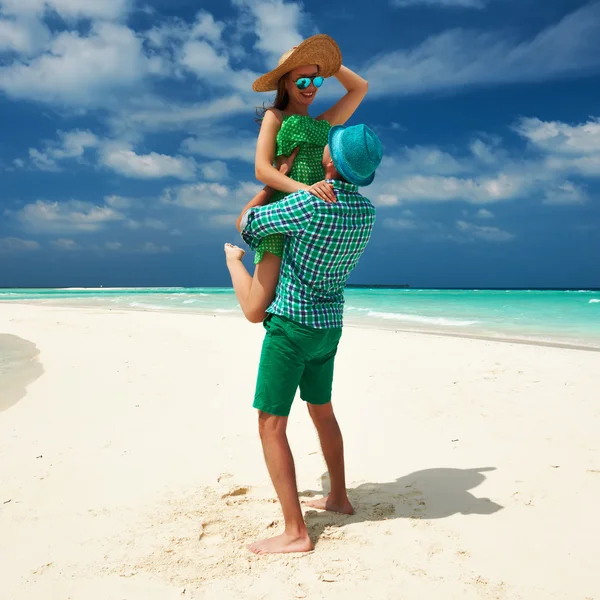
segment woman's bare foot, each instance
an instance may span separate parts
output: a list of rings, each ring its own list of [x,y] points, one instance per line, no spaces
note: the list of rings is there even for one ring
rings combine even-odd
[[[311,508],[350,515],[354,514],[354,510],[347,496],[344,500],[338,501],[334,500],[330,500],[329,496],[319,499],[306,502],[304,503]]]
[[[274,553],[293,553],[308,552],[313,550],[313,545],[307,533],[299,536],[294,536],[284,533],[278,536],[258,541],[247,547],[252,552],[259,555]]]
[[[226,256],[226,261],[235,260],[241,260],[246,252],[242,249],[229,243],[225,243],[224,249]]]

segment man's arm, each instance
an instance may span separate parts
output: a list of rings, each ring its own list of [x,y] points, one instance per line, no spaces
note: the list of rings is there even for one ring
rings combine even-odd
[[[246,220],[244,218],[250,209],[256,207],[268,205],[270,199],[274,192],[272,188],[266,186],[256,194],[242,210],[236,221],[236,227],[239,233],[242,231],[242,222]]]
[[[315,204],[319,199],[304,191],[301,191],[287,196],[282,200],[264,207],[252,208],[245,214],[241,221],[241,236],[251,249],[255,250],[264,237],[275,234],[281,234],[292,236],[301,234],[310,222],[313,216]]]

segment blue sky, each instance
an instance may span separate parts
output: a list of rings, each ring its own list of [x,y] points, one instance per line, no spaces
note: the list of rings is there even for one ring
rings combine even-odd
[[[281,53],[315,32],[329,33],[340,43],[345,63],[370,81],[370,92],[350,123],[366,123],[380,134],[387,154],[374,184],[364,192],[379,209],[375,235],[351,281],[358,283],[404,283],[432,287],[600,287],[600,3],[575,0],[382,0],[376,2],[261,0],[102,0],[0,0],[0,286],[228,285],[222,250],[223,242],[238,240],[233,219],[258,187],[254,177],[255,107],[271,97],[250,92],[253,78],[272,67]],[[337,81],[327,80],[313,109],[315,117],[342,93]]]

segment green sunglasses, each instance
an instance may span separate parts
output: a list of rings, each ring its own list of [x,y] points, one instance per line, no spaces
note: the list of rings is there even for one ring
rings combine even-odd
[[[309,87],[311,83],[311,81],[316,88],[320,88],[324,81],[324,77],[320,76],[314,76],[310,77],[302,77],[295,81],[296,85],[299,90],[303,90]]]

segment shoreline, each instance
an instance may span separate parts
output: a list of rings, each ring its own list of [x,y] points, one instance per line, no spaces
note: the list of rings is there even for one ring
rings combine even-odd
[[[592,352],[600,352],[600,345],[590,345],[555,339],[539,339],[526,337],[494,335],[464,331],[449,331],[434,328],[413,328],[409,326],[399,326],[392,321],[380,323],[373,320],[366,319],[362,321],[346,316],[344,322],[344,328],[354,328],[381,331],[392,331],[398,333],[405,333],[465,339],[543,347]],[[0,306],[26,306],[58,308],[68,310],[90,310],[105,311],[109,313],[121,312],[161,314],[169,314],[231,318],[244,320],[243,315],[232,311],[223,312],[194,310],[178,310],[172,307],[158,308],[110,306],[98,306],[80,303],[78,298],[78,304],[70,304],[56,300],[42,300],[20,301],[6,300],[0,301]]]

